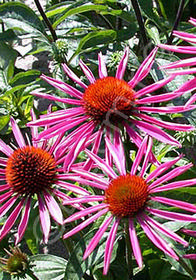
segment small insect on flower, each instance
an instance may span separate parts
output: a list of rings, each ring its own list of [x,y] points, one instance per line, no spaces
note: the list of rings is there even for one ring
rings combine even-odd
[[[64,142],[72,145],[67,156],[64,167],[66,170],[74,162],[79,152],[83,150],[86,146],[86,142],[91,141],[93,144],[93,152],[97,154],[105,128],[107,134],[112,134],[113,128],[124,128],[132,141],[139,147],[143,139],[140,133],[147,134],[165,143],[172,145],[180,146],[179,142],[160,128],[171,130],[184,131],[195,129],[190,125],[184,125],[171,122],[166,122],[156,118],[153,114],[159,114],[181,113],[186,111],[195,109],[195,105],[185,106],[158,106],[156,105],[173,99],[192,89],[192,83],[188,81],[174,91],[156,95],[152,93],[160,89],[174,79],[176,75],[171,75],[164,79],[146,86],[138,90],[136,88],[143,79],[149,74],[155,59],[157,48],[154,49],[145,59],[131,80],[127,82],[123,79],[129,56],[129,51],[127,47],[124,53],[117,68],[115,78],[108,75],[103,55],[100,53],[98,57],[99,64],[98,68],[99,76],[97,80],[91,71],[84,62],[80,59],[80,66],[89,82],[89,85],[85,84],[80,78],[76,76],[70,68],[65,64],[63,64],[63,69],[68,76],[82,88],[81,91],[61,81],[42,75],[41,78],[56,88],[64,92],[72,98],[62,98],[43,93],[32,92],[34,95],[62,103],[69,104],[69,108],[60,110],[43,116],[38,120],[28,123],[29,126],[39,126],[50,125],[50,127],[39,134],[38,139],[43,138],[48,139],[61,133],[70,132]],[[92,132],[97,133],[95,137]]]
[[[126,227],[128,223],[128,230],[134,256],[139,266],[142,267],[142,255],[139,244],[135,227],[137,221],[145,233],[155,246],[174,259],[178,260],[178,256],[175,251],[163,237],[163,235],[186,246],[188,242],[159,222],[153,216],[172,221],[183,221],[196,222],[196,217],[192,215],[170,211],[162,210],[157,205],[166,205],[178,208],[189,212],[196,213],[196,206],[189,203],[169,198],[161,195],[164,192],[188,186],[192,186],[196,184],[196,179],[190,179],[171,182],[167,182],[191,168],[192,163],[170,169],[182,157],[180,156],[170,161],[161,164],[152,172],[148,174],[151,165],[150,160],[152,145],[152,138],[145,137],[140,147],[130,170],[126,171],[124,150],[123,150],[120,136],[118,133],[118,146],[115,146],[107,136],[106,139],[106,146],[110,152],[110,156],[104,160],[87,149],[85,150],[88,156],[93,162],[95,167],[105,173],[97,173],[80,168],[72,167],[70,170],[69,178],[78,175],[77,182],[98,189],[98,195],[79,196],[63,203],[67,205],[72,205],[75,203],[90,203],[95,202],[90,207],[75,213],[66,219],[64,223],[69,223],[89,215],[85,220],[68,232],[64,234],[63,238],[67,238],[80,231],[95,221],[100,217],[105,217],[103,222],[85,250],[83,258],[86,259],[93,251],[98,244],[105,232],[109,229],[109,232],[105,247],[104,264],[103,274],[107,274],[109,267],[111,256],[116,234],[120,223]],[[112,170],[113,162],[117,171]]]
[[[64,182],[63,178],[62,169],[59,164],[63,160],[57,151],[59,143],[62,139],[63,135],[61,135],[52,142],[47,140],[40,141],[38,142],[34,140],[38,134],[37,128],[31,129],[32,143],[27,138],[27,144],[15,120],[11,117],[11,123],[14,136],[18,146],[13,148],[0,140],[0,151],[7,157],[0,157],[0,180],[2,184],[0,186],[0,217],[8,214],[7,218],[0,231],[0,240],[2,240],[9,232],[16,222],[21,212],[20,222],[17,227],[16,240],[16,244],[21,240],[25,232],[29,219],[31,207],[34,207],[35,202],[38,202],[40,222],[43,233],[43,241],[47,244],[49,236],[51,223],[50,216],[59,224],[63,225],[63,217],[59,203],[61,199],[70,199],[62,190],[74,191],[79,194],[85,194],[89,193],[71,184]],[[33,112],[32,113],[33,119],[35,119]]]

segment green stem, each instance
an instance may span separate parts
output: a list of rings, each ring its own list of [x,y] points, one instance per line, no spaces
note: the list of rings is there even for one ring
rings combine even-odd
[[[39,1],[40,0],[34,0],[35,4],[36,4],[37,8],[41,15],[45,23],[48,27],[53,38],[54,43],[57,39],[58,39],[56,33],[51,24],[44,11],[43,10],[43,9]]]
[[[167,42],[167,44],[172,44],[173,38],[174,38],[173,33],[173,31],[177,29],[178,26],[182,15],[185,2],[185,0],[181,0],[177,13],[176,17],[175,22],[172,29],[171,34]]]
[[[125,223],[125,233],[126,249],[126,258],[128,270],[128,276],[129,278],[127,279],[132,280],[133,278],[133,268],[132,251],[132,247],[129,234],[129,227],[128,223],[129,222]]]
[[[140,33],[141,34],[144,46],[146,46],[148,44],[148,40],[146,34],[143,20],[140,9],[139,5],[137,0],[131,0],[132,5],[135,12],[136,17],[139,25]]]
[[[38,280],[40,279],[36,277],[34,273],[30,270],[27,272],[25,273],[30,276],[33,280]]]

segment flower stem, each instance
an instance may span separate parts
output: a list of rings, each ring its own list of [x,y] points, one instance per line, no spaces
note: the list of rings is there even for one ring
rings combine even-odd
[[[34,0],[35,4],[36,4],[37,8],[39,11],[45,23],[48,27],[52,36],[54,42],[58,39],[56,33],[51,24],[44,11],[43,10],[43,9],[39,1],[40,0]]]
[[[135,12],[136,17],[138,22],[140,31],[142,38],[144,46],[146,46],[148,44],[148,40],[146,34],[143,20],[139,6],[138,1],[136,0],[131,0],[132,5]]]
[[[168,39],[167,44],[172,44],[173,38],[174,38],[173,33],[173,31],[177,29],[178,26],[182,15],[185,2],[185,0],[181,0],[180,3],[177,13],[176,17],[171,33],[169,38]]]
[[[129,232],[129,228],[128,221],[125,225],[125,233],[126,249],[126,257],[128,272],[128,279],[131,280],[133,279],[133,268],[132,251],[132,246],[130,240]]]

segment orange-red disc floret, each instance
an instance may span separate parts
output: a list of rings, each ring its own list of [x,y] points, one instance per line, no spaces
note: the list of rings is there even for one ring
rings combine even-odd
[[[38,193],[41,191],[50,187],[54,181],[56,174],[56,163],[52,155],[48,152],[40,148],[35,147],[31,146],[25,146],[27,147],[19,148],[14,151],[12,155],[8,159],[6,167],[6,180],[12,190],[17,193],[24,195]]]
[[[134,175],[126,174],[127,175],[122,175],[111,181],[108,188],[105,192],[105,202],[109,205],[109,209],[113,215],[120,217],[133,217],[138,211],[142,210],[147,200],[148,196],[148,187],[144,179],[138,176]]]
[[[123,80],[118,79],[114,77],[107,77],[100,79],[96,80],[93,84],[89,85],[85,91],[83,97],[84,107],[86,111],[86,114],[90,116],[95,122],[101,122],[106,119],[107,120],[113,121],[120,118],[123,118],[129,115],[133,107],[134,99],[134,91],[128,84],[128,83]]]

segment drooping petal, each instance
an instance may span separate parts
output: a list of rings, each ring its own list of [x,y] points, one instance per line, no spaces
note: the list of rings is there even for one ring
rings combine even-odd
[[[19,243],[21,240],[23,236],[27,226],[29,218],[30,211],[31,197],[29,197],[26,202],[26,203],[25,207],[24,212],[19,225],[18,228],[15,241],[15,245]]]
[[[56,222],[62,225],[63,223],[63,217],[62,212],[58,204],[52,195],[50,194],[46,191],[44,193],[44,198],[48,209],[51,215]]]
[[[63,205],[67,205],[77,203],[86,203],[93,202],[102,201],[106,198],[104,196],[96,195],[87,195],[89,196],[85,196],[76,198],[71,198],[68,200],[63,201]]]
[[[18,145],[19,145],[20,148],[22,148],[26,146],[26,144],[22,134],[15,120],[11,117],[10,119],[13,132],[13,133]]]
[[[0,151],[9,157],[13,152],[13,150],[10,146],[6,145],[0,138]]]
[[[187,255],[183,255],[183,258],[194,260],[196,260],[196,254],[185,254]],[[195,279],[194,278],[194,280],[195,280]]]
[[[61,181],[60,180],[55,183],[60,186],[60,187],[72,192],[73,192],[77,194],[84,195],[89,194],[89,192],[83,188],[73,184],[67,182]]]
[[[129,233],[132,247],[133,253],[140,269],[142,266],[142,256],[140,246],[138,240],[136,231],[134,226],[133,219],[129,219]]]
[[[130,86],[130,87],[134,88],[137,84],[147,76],[150,71],[152,66],[154,62],[154,59],[156,55],[158,49],[156,46],[151,52],[145,59],[142,63],[134,76],[128,83]]]
[[[138,150],[134,161],[132,165],[130,173],[131,175],[135,175],[142,158],[145,154],[147,147],[148,136],[145,136],[145,137]]]
[[[101,51],[98,55],[98,59],[99,65],[98,70],[99,74],[99,78],[101,78],[101,79],[108,76],[107,71],[106,65],[102,54]]]
[[[82,82],[81,79],[79,79],[73,71],[64,63],[63,65],[62,63],[63,69],[65,72],[69,77],[83,88],[86,89],[87,87],[87,85]]]
[[[87,78],[91,84],[95,82],[96,80],[92,72],[82,60],[80,58],[79,64],[82,70]]]
[[[72,235],[73,235],[87,226],[91,223],[93,222],[100,217],[108,212],[108,209],[104,209],[100,211],[83,222],[74,228],[70,231],[66,233],[63,235],[63,239],[65,239],[71,236]]]
[[[140,177],[143,177],[145,173],[148,166],[148,164],[150,160],[150,156],[152,152],[152,149],[153,141],[151,137],[149,137],[149,139],[145,155],[141,169],[140,173]]]
[[[129,56],[129,48],[127,47],[126,46],[125,51],[123,57],[121,59],[119,64],[117,68],[116,75],[115,77],[118,79],[122,79],[124,75],[126,68]]]
[[[115,239],[116,234],[120,220],[121,219],[117,218],[116,219],[113,224],[110,230],[110,232],[107,239],[105,247],[104,263],[103,274],[104,275],[106,275],[108,271],[111,258],[112,250],[113,250],[113,246]]]
[[[42,229],[43,235],[43,239],[44,243],[48,243],[49,236],[51,223],[50,222],[50,218],[49,213],[47,209],[46,205],[42,199],[40,195],[38,195],[39,209],[40,222]]]
[[[6,202],[2,205],[1,204],[0,211],[0,217],[4,216],[9,210],[13,205],[19,196],[20,195],[15,195],[17,196],[12,197]]]
[[[10,197],[12,196],[13,192],[11,189],[10,191],[9,191],[5,193],[0,195],[0,203],[2,203]]]
[[[191,43],[195,43],[196,45],[196,35],[193,35],[195,34],[179,31],[173,31],[173,34],[174,36],[186,41]]]
[[[112,214],[108,219],[104,221],[104,222],[100,227],[99,229],[91,240],[86,249],[84,253],[83,257],[84,261],[92,252],[95,248],[99,242],[101,238],[107,229],[108,227],[111,223],[113,219],[113,218]]]

